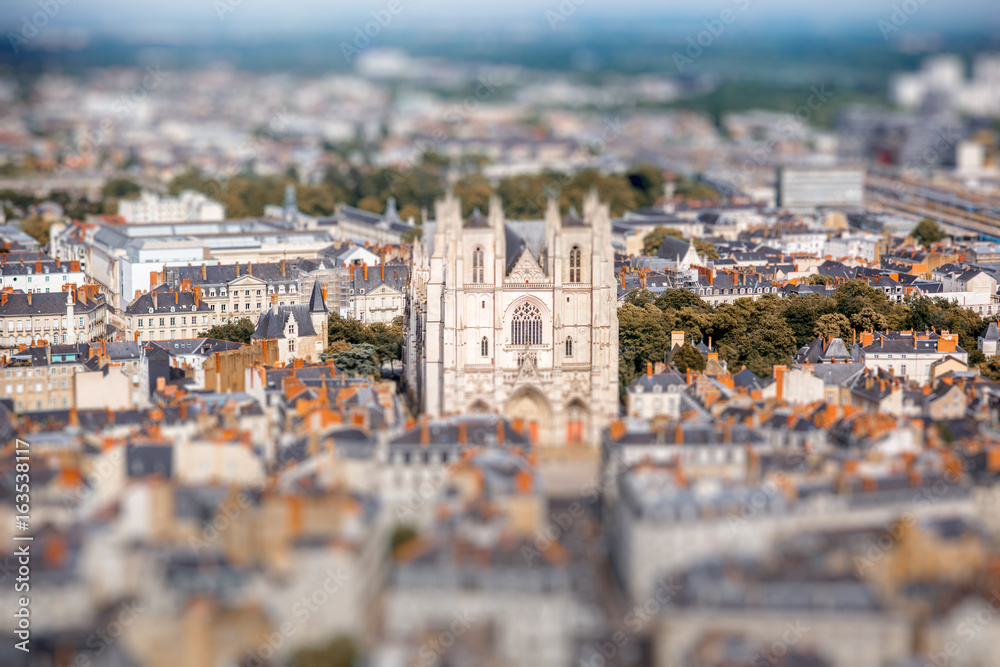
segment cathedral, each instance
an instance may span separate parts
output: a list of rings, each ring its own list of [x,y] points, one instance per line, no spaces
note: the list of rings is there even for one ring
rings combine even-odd
[[[618,416],[618,325],[609,209],[593,193],[584,201],[582,217],[573,211],[563,218],[556,203],[550,200],[544,220],[506,221],[499,198],[492,198],[487,216],[478,211],[463,220],[460,202],[450,195],[435,204],[435,220],[425,222],[423,240],[414,245],[406,322],[408,334],[404,350],[407,392],[422,412],[432,416],[501,413],[541,446],[600,442],[600,431]]]

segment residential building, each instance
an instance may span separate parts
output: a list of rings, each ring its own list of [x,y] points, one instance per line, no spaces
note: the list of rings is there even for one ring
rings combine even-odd
[[[209,221],[220,221],[225,219],[225,208],[223,204],[195,191],[186,190],[174,197],[165,197],[153,192],[143,191],[137,199],[120,199],[118,203],[118,215],[130,224],[136,224],[162,222]]]
[[[381,265],[372,267],[365,265],[359,267],[351,266],[350,270],[348,317],[368,324],[376,322],[390,323],[397,317],[403,317],[405,313],[406,291],[409,271],[406,265]]]
[[[107,334],[107,307],[104,295],[98,294],[96,285],[84,285],[79,287],[67,285],[66,289],[49,293],[36,293],[16,291],[6,288],[0,294],[0,336],[3,348],[15,348],[22,345],[30,345],[33,341],[46,342],[54,344],[90,342]]]
[[[45,256],[42,252],[34,253],[8,253],[0,254],[0,289],[7,288],[35,293],[58,292],[62,291],[64,285],[81,285],[86,283],[86,276],[77,260],[64,262]]]
[[[308,304],[278,305],[278,294],[271,295],[271,307],[261,315],[252,336],[254,340],[278,340],[279,361],[287,362],[293,359],[304,359],[308,361],[318,361],[320,354],[327,348],[329,315],[324,296],[325,287],[321,287],[318,283],[314,283]]]
[[[852,354],[869,369],[882,369],[897,378],[922,384],[928,382],[932,377],[932,364],[947,356],[952,356],[966,364],[968,363],[968,353],[958,345],[958,335],[947,331],[935,332],[899,331],[901,332],[862,332]]]
[[[212,326],[212,312],[209,306],[201,297],[201,291],[199,287],[190,290],[186,285],[177,291],[164,283],[146,293],[137,295],[124,312],[125,328],[127,340],[144,341],[159,341],[191,338]]]

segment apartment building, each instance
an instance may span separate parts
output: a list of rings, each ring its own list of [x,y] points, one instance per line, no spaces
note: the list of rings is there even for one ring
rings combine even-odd
[[[350,291],[348,311],[348,317],[368,324],[375,322],[391,323],[395,317],[403,317],[405,310],[405,296],[408,274],[408,267],[404,265],[383,265],[373,267],[365,265],[358,267],[350,267]]]
[[[82,271],[79,261],[63,261],[46,256],[40,252],[35,253],[10,253],[0,254],[0,289],[7,288],[35,293],[60,292],[64,285],[74,284],[78,285],[86,283],[86,274]]]
[[[897,332],[862,332],[852,354],[865,364],[866,368],[872,370],[881,369],[907,382],[914,381],[922,384],[931,381],[934,363],[950,356],[968,365],[968,352],[958,345],[958,334],[943,331],[939,333],[935,332],[901,331]]]
[[[43,293],[24,292],[6,288],[0,294],[0,348],[14,348],[37,341],[53,344],[70,344],[92,341],[106,334],[107,305],[104,296],[97,293],[97,286],[88,284],[77,288],[71,284],[57,292]]]
[[[209,306],[201,297],[201,291],[199,287],[191,289],[185,285],[180,291],[163,284],[145,294],[138,294],[131,304],[126,308],[124,316],[128,340],[145,341],[184,339],[196,337],[198,333],[212,326],[212,312]]]

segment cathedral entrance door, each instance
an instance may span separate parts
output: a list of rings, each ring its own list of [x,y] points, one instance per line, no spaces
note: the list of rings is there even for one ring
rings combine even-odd
[[[533,445],[544,444],[552,444],[547,442],[551,437],[550,429],[551,421],[551,409],[544,397],[536,388],[521,387],[507,403],[504,410],[504,416],[516,425],[520,425],[524,432],[530,439]]]

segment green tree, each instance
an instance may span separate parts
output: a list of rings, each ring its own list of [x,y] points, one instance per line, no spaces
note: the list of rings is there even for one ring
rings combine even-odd
[[[348,350],[334,355],[333,359],[337,369],[345,373],[364,377],[380,375],[375,346],[367,343],[355,344]]]
[[[871,307],[882,315],[887,315],[891,309],[886,296],[884,292],[869,285],[866,281],[858,279],[852,279],[838,286],[834,293],[834,297],[836,304],[836,310],[850,319],[866,307]]]
[[[814,336],[821,336],[825,339],[836,338],[840,338],[846,342],[851,340],[851,335],[852,331],[851,322],[843,315],[839,313],[827,313],[818,318],[814,327]]]
[[[485,217],[489,207],[489,200],[493,193],[493,189],[488,180],[479,174],[475,174],[459,179],[453,187],[453,194],[461,200],[463,217],[469,217],[476,208],[480,209]]]
[[[619,345],[620,361],[619,365],[620,391],[624,392],[647,362],[663,361],[665,353],[669,350],[669,339],[654,315],[648,309],[625,303],[618,309],[619,325]]]
[[[831,284],[836,280],[832,276],[828,276],[820,274],[814,273],[809,276],[806,280],[807,284],[812,285],[821,285],[825,286]]]
[[[667,235],[667,228],[658,225],[656,228],[646,235],[643,239],[643,243],[644,253],[648,256],[653,256],[657,254]]]
[[[666,312],[673,310],[679,310],[685,308],[691,308],[705,312],[710,312],[713,308],[692,291],[684,289],[670,289],[665,291],[656,298],[655,303],[657,307]]]
[[[234,322],[232,321],[217,325],[199,334],[203,337],[247,344],[251,342],[251,337],[255,330],[255,326],[252,321],[246,318],[242,318]]]
[[[693,242],[696,250],[701,257],[705,259],[719,259],[719,255],[714,244],[709,241],[699,239],[695,239]]]
[[[354,641],[346,637],[339,637],[321,646],[296,650],[291,657],[291,667],[352,667],[360,654]]]
[[[116,178],[108,180],[102,189],[102,195],[106,198],[113,198],[118,199],[136,197],[140,194],[141,190],[140,186],[128,179]]]
[[[995,382],[1000,381],[1000,355],[994,355],[979,364],[979,369],[983,377]]]
[[[978,366],[987,360],[986,356],[981,350],[977,349],[973,349],[968,352],[968,365],[970,368]]]
[[[947,236],[946,234],[935,221],[929,218],[925,218],[920,221],[911,234],[914,239],[924,247],[928,247],[932,244],[942,240]]]
[[[373,343],[373,339],[367,327],[359,321],[349,318],[344,318],[336,313],[332,313],[329,318],[328,330],[329,334],[329,342],[331,345],[336,341],[343,341],[352,345],[364,343]]]
[[[681,374],[686,373],[689,369],[693,371],[703,371],[706,366],[706,360],[696,348],[688,342],[678,349],[673,358],[673,364]]]
[[[21,230],[36,240],[43,247],[48,245],[50,238],[50,223],[46,222],[42,216],[36,215],[32,215],[21,220],[20,225]]]
[[[664,192],[663,186],[664,182],[663,173],[661,169],[653,165],[643,164],[631,170],[626,174],[629,184],[635,192],[636,203],[641,207],[649,207],[654,205]]]
[[[807,344],[816,337],[815,329],[818,319],[822,316],[830,313],[835,305],[831,299],[818,295],[799,296],[793,294],[782,301],[782,316],[795,334],[796,346],[800,347]]]
[[[885,331],[887,328],[887,321],[885,316],[880,313],[872,306],[865,306],[862,310],[851,316],[850,321],[853,328],[858,331]]]
[[[391,324],[377,322],[370,324],[368,328],[370,340],[376,351],[376,357],[380,367],[387,362],[391,363],[402,359],[402,350],[404,339],[404,335],[402,317],[395,317]]]

